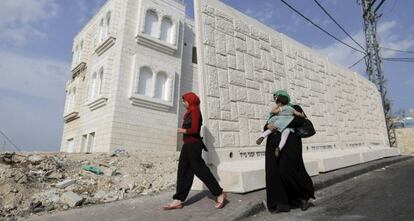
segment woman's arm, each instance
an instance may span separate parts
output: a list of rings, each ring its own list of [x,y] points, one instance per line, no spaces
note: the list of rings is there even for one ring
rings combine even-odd
[[[293,114],[296,116],[305,118],[303,117],[305,117],[304,113],[296,111],[297,110],[293,110]]]
[[[295,116],[291,123],[286,127],[289,128],[296,128],[302,126],[304,122],[305,118],[303,117],[301,117]],[[292,106],[295,110],[296,111],[303,114],[306,118],[306,114],[304,113],[302,108],[298,105],[294,105]]]

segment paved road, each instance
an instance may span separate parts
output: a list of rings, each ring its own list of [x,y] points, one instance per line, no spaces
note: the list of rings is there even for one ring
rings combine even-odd
[[[364,220],[381,221],[410,221],[414,220],[414,159],[409,160],[376,170],[324,189],[316,193],[317,198],[314,202],[314,206],[307,211],[303,212],[299,209],[295,209],[288,213],[271,214],[266,211],[262,211],[259,213],[242,220],[245,221],[268,221],[272,220],[283,221],[356,221]]]

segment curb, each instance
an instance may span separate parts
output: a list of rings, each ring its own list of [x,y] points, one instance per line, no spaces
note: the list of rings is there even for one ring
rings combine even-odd
[[[363,174],[377,169],[397,163],[405,161],[414,158],[411,156],[398,156],[394,157],[385,158],[349,167],[343,168],[325,173],[320,174],[317,176],[311,178],[314,184],[315,191],[320,190],[335,184],[349,179]],[[261,201],[253,204],[243,212],[234,216],[228,220],[232,221],[236,221],[241,219],[252,215],[264,210],[265,209]],[[264,189],[259,191],[265,191]]]

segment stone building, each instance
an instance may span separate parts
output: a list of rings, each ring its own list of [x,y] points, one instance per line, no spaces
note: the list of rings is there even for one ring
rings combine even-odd
[[[176,131],[185,110],[181,103],[181,94],[187,91],[193,91],[199,94],[202,100],[201,107],[204,118],[203,136],[210,151],[203,155],[227,191],[245,192],[264,187],[264,146],[256,146],[255,141],[260,133],[272,104],[272,92],[278,89],[287,89],[296,103],[301,104],[318,131],[315,136],[304,140],[304,156],[307,170],[311,175],[398,154],[398,149],[390,148],[379,94],[373,84],[355,72],[333,63],[313,50],[234,9],[217,0],[195,0],[195,22],[185,16],[185,5],[180,0],[109,0],[74,39],[72,75],[66,86],[67,95],[64,118],[64,128],[61,151],[72,152],[110,152],[118,148],[130,151],[139,148],[148,148],[166,151],[177,151],[180,146]],[[195,182],[194,189],[202,188],[199,182]]]

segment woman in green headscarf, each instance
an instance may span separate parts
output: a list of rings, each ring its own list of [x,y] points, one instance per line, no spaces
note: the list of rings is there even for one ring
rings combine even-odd
[[[265,205],[270,212],[289,212],[291,206],[298,206],[303,210],[308,209],[309,205],[308,201],[310,198],[314,198],[314,189],[312,181],[305,168],[302,155],[302,143],[301,138],[295,135],[294,133],[288,136],[285,146],[276,160],[275,155],[275,149],[281,141],[281,133],[277,131],[267,137],[265,157],[266,185],[266,195],[267,199]],[[288,126],[288,128],[295,128],[299,127],[303,124],[304,118],[296,116]],[[275,101],[277,100],[278,96],[286,96],[291,104],[291,99],[286,90],[280,90],[273,93]],[[303,113],[302,108],[298,105],[290,105],[297,111]],[[266,124],[264,130],[269,129],[274,130],[274,126],[270,124]]]

